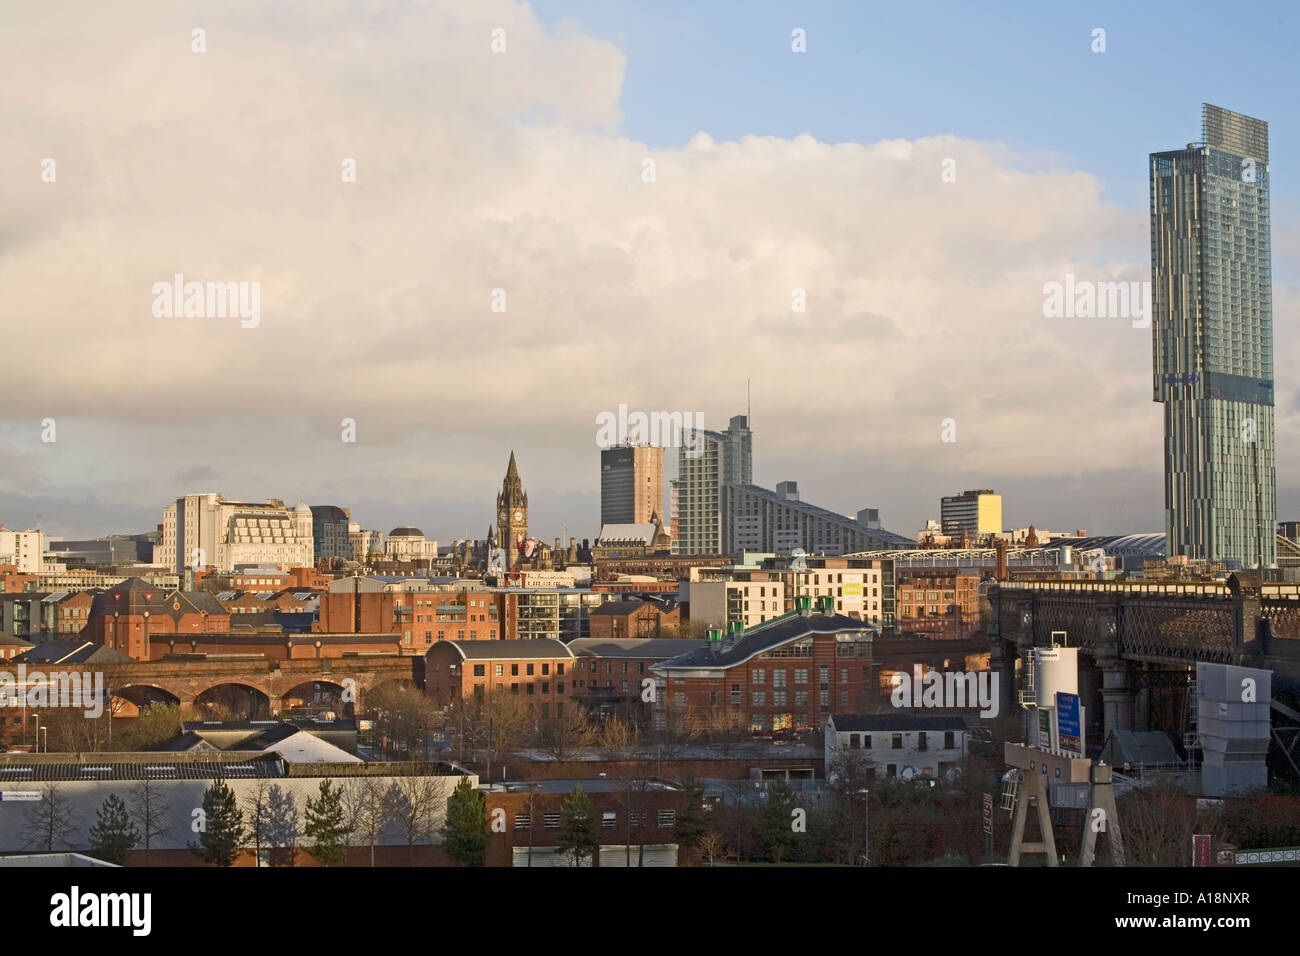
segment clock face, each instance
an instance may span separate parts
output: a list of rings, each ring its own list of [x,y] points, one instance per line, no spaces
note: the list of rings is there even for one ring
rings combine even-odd
[[[513,517],[516,522],[522,521],[522,511],[517,509],[516,509]]]

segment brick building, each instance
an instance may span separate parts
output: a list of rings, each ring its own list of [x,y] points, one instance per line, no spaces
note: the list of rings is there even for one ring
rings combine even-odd
[[[706,646],[664,661],[652,669],[664,682],[657,695],[656,724],[674,714],[698,721],[725,710],[755,733],[794,731],[821,731],[831,711],[859,710],[874,695],[872,671],[872,641],[879,628],[843,615],[811,612],[808,608],[755,627],[706,642]]]
[[[900,634],[920,634],[938,639],[962,639],[972,634],[980,621],[979,586],[981,572],[977,569],[961,569],[934,567],[930,568],[899,568],[896,573],[895,591],[898,610],[896,625]]]
[[[707,641],[672,638],[592,638],[573,640],[568,646],[577,658],[573,665],[572,695],[583,702],[593,717],[603,718],[617,714],[636,719],[641,724],[653,719],[653,703],[643,699],[643,680],[654,679],[652,668],[661,662],[704,647]]]
[[[673,637],[678,633],[680,622],[680,608],[675,601],[657,601],[634,598],[617,601],[609,601],[590,611],[588,637],[615,639]]]
[[[211,593],[204,591],[185,592],[156,587],[138,578],[131,578],[95,596],[82,638],[118,651],[137,660],[150,660],[154,638],[161,635],[189,636],[230,631],[230,615]]]
[[[425,691],[439,706],[447,706],[459,699],[472,697],[481,698],[498,689],[503,689],[538,710],[540,718],[563,715],[564,704],[571,699],[575,656],[565,644],[552,638],[503,641],[444,641],[435,643],[425,654]]]

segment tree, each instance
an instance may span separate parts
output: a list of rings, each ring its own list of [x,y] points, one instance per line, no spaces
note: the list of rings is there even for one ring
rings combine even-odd
[[[766,800],[759,818],[759,844],[771,857],[774,862],[781,862],[786,852],[795,846],[796,835],[792,827],[793,813],[797,802],[793,792],[786,782],[778,780],[768,786]]]
[[[557,849],[569,855],[575,866],[582,866],[584,857],[590,859],[599,848],[594,818],[594,809],[590,799],[578,784],[565,800],[561,808],[560,827],[557,840]]]
[[[284,791],[278,784],[272,786],[267,794],[266,809],[265,834],[271,850],[271,863],[275,866],[275,860],[280,855],[277,851],[287,849],[288,866],[293,866],[300,821],[295,796],[292,791]]]
[[[326,865],[343,862],[347,854],[347,840],[350,830],[346,822],[341,789],[332,785],[332,780],[327,778],[321,782],[317,798],[307,798],[303,834],[313,841],[307,850],[312,856]]]
[[[484,863],[489,837],[485,796],[472,786],[468,777],[463,776],[447,802],[446,820],[443,830],[446,840],[446,850],[449,856],[463,865],[478,866]]]
[[[624,718],[616,715],[605,721],[599,733],[599,746],[606,759],[612,762],[622,762],[630,758],[637,744],[638,734],[635,725]]]
[[[677,843],[684,848],[698,847],[707,830],[704,805],[704,787],[692,777],[688,777],[684,782],[683,805],[677,819],[676,834]]]
[[[119,865],[124,863],[126,855],[139,842],[139,832],[131,822],[125,803],[118,796],[110,794],[97,812],[97,821],[90,829],[90,851],[92,855],[107,862]]]
[[[205,861],[223,867],[231,867],[245,834],[243,815],[238,807],[235,794],[222,779],[218,778],[205,791],[203,802],[203,825],[199,833],[198,846],[191,845],[191,849]]]
[[[389,796],[393,819],[407,841],[410,864],[414,864],[414,845],[432,840],[437,830],[438,808],[446,802],[446,778],[423,776],[402,777],[390,787]]]
[[[533,712],[518,696],[510,693],[503,687],[497,687],[473,710],[472,726],[474,735],[486,752],[487,776],[490,780],[492,763],[503,754],[518,748],[530,733],[533,723]]]
[[[544,722],[541,729],[540,747],[544,753],[558,761],[568,760],[578,751],[591,745],[596,736],[596,732],[582,707],[575,703],[556,717]]]
[[[714,865],[716,860],[724,860],[728,856],[724,836],[718,830],[707,830],[700,836],[699,845],[702,856],[706,858],[710,867]]]
[[[370,865],[375,867],[375,846],[393,817],[393,808],[389,798],[388,789],[379,784],[375,778],[365,777],[351,780],[343,789],[343,798],[349,830],[361,840],[361,844],[369,847]]]
[[[132,789],[129,808],[129,814],[132,821],[138,826],[144,851],[149,852],[157,842],[171,834],[171,827],[168,822],[171,808],[163,796],[163,792],[154,781],[147,779],[141,781]]]
[[[46,782],[39,787],[40,799],[27,808],[24,814],[24,822],[27,835],[27,847],[52,852],[58,847],[72,846],[67,838],[76,828],[70,799],[52,782]]]
[[[262,850],[263,842],[267,840],[268,810],[267,802],[268,798],[268,783],[266,778],[259,778],[252,793],[248,810],[249,834],[253,842],[257,867],[262,865]]]
[[[133,727],[119,735],[120,749],[142,751],[151,750],[160,744],[172,739],[183,732],[181,709],[179,705],[154,702],[147,705],[140,713]]]

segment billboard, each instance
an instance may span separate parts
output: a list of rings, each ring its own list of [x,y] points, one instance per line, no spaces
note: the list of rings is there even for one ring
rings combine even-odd
[[[1059,692],[1055,694],[1058,748],[1060,751],[1083,756],[1083,742],[1082,711],[1079,694]]]

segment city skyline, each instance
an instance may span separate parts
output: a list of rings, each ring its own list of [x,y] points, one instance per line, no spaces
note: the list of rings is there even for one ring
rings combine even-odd
[[[173,43],[167,16],[78,14],[113,55],[84,42],[59,8],[14,15],[73,38],[53,54],[50,86],[19,89],[0,189],[15,216],[0,275],[11,355],[60,357],[14,367],[0,429],[0,521],[68,537],[152,530],[161,505],[189,492],[346,505],[365,528],[414,524],[440,540],[479,535],[491,520],[500,463],[514,447],[533,500],[531,524],[544,536],[594,537],[600,527],[598,417],[621,407],[692,410],[714,429],[745,408],[745,379],[753,381],[754,482],[766,488],[797,479],[803,498],[845,515],[878,507],[882,526],[911,535],[955,489],[994,486],[1006,497],[1007,523],[1118,532],[1162,530],[1161,411],[1148,400],[1150,332],[1122,319],[1045,319],[1043,285],[1067,279],[1141,281],[1150,276],[1145,156],[1185,139],[1203,99],[1278,119],[1291,88],[1255,90],[1216,76],[1201,90],[1160,91],[1161,118],[1122,96],[1151,69],[1131,49],[1153,26],[1149,15],[1106,10],[1109,48],[1094,53],[1088,26],[1048,15],[1003,37],[1029,58],[1068,54],[1101,95],[1106,120],[1069,142],[1058,118],[1033,112],[1042,94],[1005,88],[1012,71],[994,66],[1001,99],[978,139],[932,85],[898,91],[883,115],[876,95],[848,105],[835,84],[850,85],[855,48],[893,63],[869,29],[854,38],[807,20],[808,52],[790,51],[791,22],[776,36],[771,10],[744,26],[719,62],[745,54],[832,91],[841,111],[804,114],[776,98],[762,121],[693,54],[684,66],[725,103],[647,91],[670,78],[669,60],[643,46],[666,35],[614,30],[599,4],[500,4],[457,18],[430,8],[358,25],[332,7],[303,34],[245,5],[202,14],[210,48],[196,56],[185,33],[166,62],[175,82],[148,94],[118,65]],[[177,274],[200,281],[261,282],[260,320],[155,317],[152,286]],[[1297,358],[1295,190],[1282,174],[1273,195],[1276,364],[1283,370]],[[1300,512],[1295,387],[1283,373],[1277,385],[1278,518]],[[358,83],[328,40],[348,29],[393,60],[391,79]],[[240,151],[214,150],[209,131],[236,124],[253,102],[271,119]],[[407,144],[436,77],[456,111]],[[327,120],[317,133],[297,124],[300,96],[279,93],[279,71],[303,77],[310,107]],[[641,374],[603,375],[611,356],[650,344],[656,357]],[[948,7],[936,27],[986,37],[991,25]],[[466,39],[499,25],[515,40],[501,59]],[[482,369],[440,359],[488,341],[494,357]],[[706,36],[720,13],[675,11],[690,37]],[[1274,130],[1274,162],[1287,165],[1297,137],[1285,122]],[[110,169],[149,171],[120,183],[114,205],[100,198]],[[11,69],[31,67],[32,50],[4,46]],[[159,122],[172,130],[164,164],[153,149]],[[115,103],[144,96],[153,108],[124,114]],[[436,37],[437,68],[411,35]],[[57,181],[41,182],[41,157],[58,160]],[[357,182],[340,181],[340,162],[355,160]],[[49,126],[55,98],[74,111]],[[492,312],[494,289],[505,290],[505,313]],[[57,441],[40,440],[48,418],[57,424]],[[500,86],[474,81],[491,69]],[[951,418],[957,441],[940,439]]]

